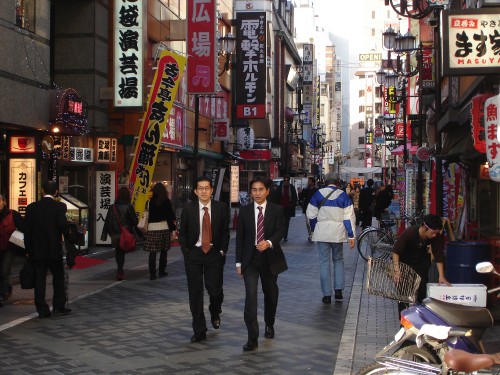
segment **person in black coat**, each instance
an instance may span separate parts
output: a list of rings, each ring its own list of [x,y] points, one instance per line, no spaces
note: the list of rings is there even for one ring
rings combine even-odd
[[[254,203],[240,208],[236,238],[236,273],[244,279],[246,295],[245,299],[244,318],[248,333],[248,340],[242,349],[246,351],[253,350],[258,347],[259,328],[257,317],[257,298],[258,280],[260,276],[264,297],[265,338],[273,339],[275,334],[274,325],[279,293],[277,282],[278,274],[285,271],[288,267],[280,243],[285,234],[284,225],[285,219],[283,210],[280,206],[267,201],[272,181],[263,177],[256,177],[250,184],[251,193]],[[259,232],[259,211],[263,214],[262,228]]]
[[[56,182],[47,180],[42,187],[43,198],[39,201],[29,204],[26,209],[24,239],[26,252],[29,260],[33,263],[35,276],[34,293],[35,306],[40,318],[45,318],[51,315],[50,307],[46,302],[46,281],[47,273],[49,269],[52,275],[53,293],[53,313],[57,315],[67,315],[72,310],[65,307],[67,300],[64,281],[65,273],[64,269],[62,239],[63,235],[67,235],[68,227],[66,215],[67,208],[65,204],[54,199],[58,192]]]
[[[295,212],[298,199],[297,192],[295,188],[290,182],[290,176],[284,176],[282,181],[276,192],[271,202],[281,205],[283,209],[285,220],[285,232],[283,240],[285,243],[287,240],[288,232],[290,220],[291,217],[295,217]]]
[[[182,210],[179,232],[179,241],[184,258],[188,287],[190,308],[192,316],[192,326],[194,334],[191,338],[191,342],[198,342],[206,340],[207,327],[204,312],[204,281],[210,300],[209,310],[211,315],[211,322],[214,329],[220,328],[221,321],[220,317],[223,298],[223,266],[229,243],[229,213],[226,204],[211,199],[213,187],[210,179],[204,176],[197,179],[195,193],[198,199],[186,205]],[[208,233],[203,231],[203,224],[205,220],[205,214],[209,214]]]
[[[127,228],[132,234],[137,232],[136,228],[138,223],[138,219],[131,203],[131,198],[129,189],[123,186],[118,190],[118,194],[114,204],[109,207],[107,213],[101,236],[101,241],[106,241],[108,235],[110,235],[112,245],[115,250],[115,258],[117,265],[116,281],[120,281],[124,279],[124,270],[125,252],[120,247],[120,233],[121,235],[120,223]]]
[[[381,220],[382,215],[384,212],[390,205],[394,196],[392,185],[388,184],[386,187],[379,191],[375,199],[374,216],[379,220]]]
[[[176,230],[175,219],[175,215],[166,189],[162,182],[157,182],[152,189],[152,197],[147,203],[149,214],[148,226],[143,250],[150,253],[148,261],[150,276],[150,280],[154,280],[157,278],[156,273],[156,263],[157,253],[160,252],[159,261],[159,268],[158,277],[164,277],[168,275],[166,271],[168,250],[170,250],[170,233]]]
[[[359,197],[359,205],[361,221],[361,225],[363,229],[369,226],[371,226],[373,214],[372,208],[372,204],[375,198],[375,190],[373,187],[374,183],[373,179],[369,179],[366,184],[367,186],[361,189]]]

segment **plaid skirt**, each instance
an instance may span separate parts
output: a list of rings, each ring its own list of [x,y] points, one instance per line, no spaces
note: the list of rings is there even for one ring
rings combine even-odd
[[[160,230],[156,231],[148,231],[145,236],[145,243],[143,247],[144,251],[153,252],[168,251],[170,248],[170,234],[169,230]]]

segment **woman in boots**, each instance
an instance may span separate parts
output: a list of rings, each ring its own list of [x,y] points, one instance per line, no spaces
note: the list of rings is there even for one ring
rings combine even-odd
[[[160,252],[159,261],[158,277],[163,277],[169,275],[166,271],[167,259],[167,253],[170,248],[170,231],[175,231],[175,217],[171,202],[168,197],[166,189],[162,182],[157,182],[152,189],[152,196],[147,205],[149,212],[149,216],[148,229],[145,238],[144,250],[149,252],[149,264],[150,280],[154,280],[157,278],[156,273],[156,263],[157,253]]]

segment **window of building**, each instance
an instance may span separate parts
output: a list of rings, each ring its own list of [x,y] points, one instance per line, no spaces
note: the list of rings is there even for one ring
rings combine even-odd
[[[320,116],[324,116],[325,114],[325,104],[321,104],[320,109]]]
[[[376,86],[375,89],[375,94],[376,98],[380,98],[381,96],[381,91],[380,86]]]
[[[358,137],[358,143],[359,145],[363,145],[365,140],[365,139],[364,135],[363,137]]]
[[[365,123],[364,121],[360,121],[358,124],[358,129],[364,129],[365,127]]]
[[[363,113],[365,110],[365,106],[361,105],[359,107],[359,113]]]
[[[375,113],[382,113],[382,103],[375,103]]]
[[[359,90],[359,97],[364,97],[365,95],[365,90]]]
[[[375,19],[376,17],[376,12],[374,11],[372,11],[372,19]]]
[[[16,24],[17,26],[28,30],[34,33],[35,29],[36,0],[16,0]]]
[[[376,31],[375,28],[372,28],[371,30],[372,36],[375,36],[376,35]]]

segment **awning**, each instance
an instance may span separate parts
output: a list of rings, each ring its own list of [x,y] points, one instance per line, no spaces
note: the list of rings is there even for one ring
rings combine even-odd
[[[340,171],[342,173],[356,173],[360,174],[369,173],[381,173],[383,168],[379,167],[345,167],[341,166]]]
[[[400,145],[391,151],[391,155],[403,155],[404,149],[404,145]],[[407,146],[406,146],[410,153],[414,155],[415,154],[416,154],[418,147],[416,146],[412,146],[410,142],[407,142]]]

